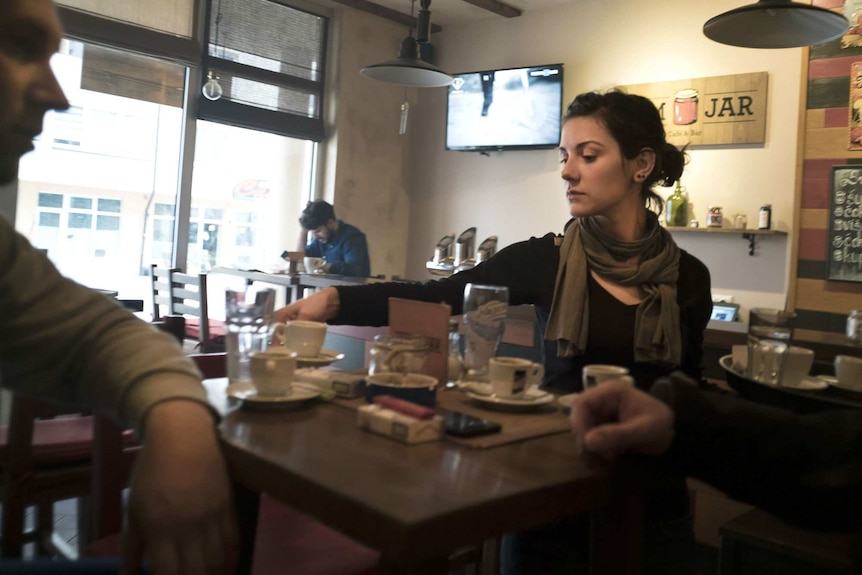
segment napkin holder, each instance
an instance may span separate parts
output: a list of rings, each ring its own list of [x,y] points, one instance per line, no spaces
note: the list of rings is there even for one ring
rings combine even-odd
[[[305,251],[290,251],[284,250],[281,255],[281,258],[287,262],[288,262],[288,273],[292,274],[296,274],[298,271],[298,264],[302,262],[305,255]]]
[[[396,440],[406,444],[413,444],[430,442],[440,440],[443,435],[443,417],[436,415],[430,419],[419,419],[402,414],[375,404],[361,406],[357,412],[357,423],[359,427]]]
[[[364,396],[366,389],[365,375],[357,374],[330,368],[300,368],[295,371],[294,380],[314,385],[323,390],[332,390],[338,398],[355,398]]]

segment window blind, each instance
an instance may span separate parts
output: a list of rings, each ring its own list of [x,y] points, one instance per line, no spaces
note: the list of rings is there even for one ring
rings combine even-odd
[[[219,100],[213,101],[200,97],[199,118],[306,140],[321,141],[324,135],[322,118],[328,18],[268,0],[210,0],[208,14],[208,33],[201,71],[203,84],[210,69],[218,75],[224,93]]]

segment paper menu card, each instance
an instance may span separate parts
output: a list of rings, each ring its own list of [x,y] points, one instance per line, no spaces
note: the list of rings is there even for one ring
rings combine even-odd
[[[389,298],[389,305],[390,335],[417,335],[426,337],[429,341],[429,349],[424,366],[423,373],[437,378],[439,383],[445,384],[448,379],[448,342],[449,320],[451,313],[451,307],[447,304],[426,302],[396,298]]]

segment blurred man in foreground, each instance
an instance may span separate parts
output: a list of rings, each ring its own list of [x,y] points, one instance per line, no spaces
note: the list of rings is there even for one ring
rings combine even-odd
[[[198,372],[173,339],[131,315],[108,298],[62,277],[43,253],[36,251],[6,220],[0,218],[0,364],[3,385],[17,392],[57,401],[90,406],[135,429],[143,445],[132,477],[129,504],[129,527],[124,550],[124,573],[138,573],[143,558],[149,561],[149,572],[155,575],[231,573],[236,562],[237,536],[226,466],[219,450],[216,429],[217,417],[210,408]],[[61,42],[61,28],[51,0],[0,0],[0,185],[15,181],[19,157],[33,149],[32,139],[40,133],[45,112],[66,109],[69,105],[48,63]],[[13,568],[0,561],[0,571]]]
[[[574,404],[571,416],[572,429],[577,441],[586,450],[607,458],[630,452],[662,457],[665,462],[726,492],[730,497],[750,503],[800,526],[818,529],[848,530],[862,528],[862,411],[843,410],[800,416],[788,411],[753,403],[734,396],[703,392],[686,375],[676,372],[669,377],[657,380],[649,395],[619,381],[605,382],[580,394]]]
[[[299,251],[304,250],[307,257],[324,258],[319,271],[326,273],[362,277],[370,276],[370,264],[366,236],[356,227],[336,218],[333,206],[322,200],[316,200],[308,203],[300,218],[301,232]],[[306,246],[305,242],[309,231],[313,233],[313,240]],[[310,273],[317,270],[305,270]]]

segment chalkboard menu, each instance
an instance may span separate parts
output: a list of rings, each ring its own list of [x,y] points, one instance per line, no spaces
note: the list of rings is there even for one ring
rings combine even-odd
[[[827,279],[862,282],[862,165],[832,166],[832,182],[830,198],[829,227],[827,262]]]

